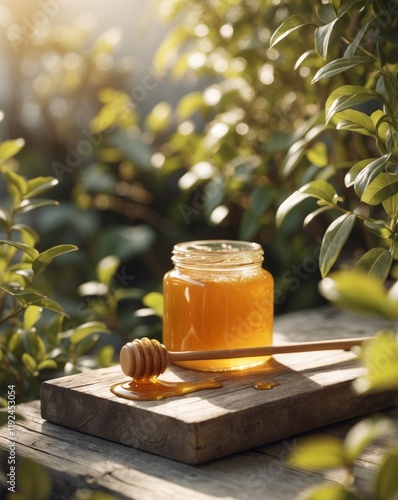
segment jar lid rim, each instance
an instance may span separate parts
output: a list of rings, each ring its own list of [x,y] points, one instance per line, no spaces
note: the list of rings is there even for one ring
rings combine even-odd
[[[187,241],[179,243],[174,246],[173,252],[183,251],[181,252],[190,251],[197,253],[210,254],[214,253],[217,254],[234,254],[243,252],[262,251],[262,246],[256,242],[222,239],[210,239],[208,240],[201,240]]]

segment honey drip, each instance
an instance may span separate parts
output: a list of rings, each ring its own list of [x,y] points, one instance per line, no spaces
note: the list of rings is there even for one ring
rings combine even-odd
[[[269,390],[277,386],[279,386],[279,383],[275,382],[271,382],[263,381],[259,380],[261,381],[256,381],[253,385],[254,388],[258,390]]]
[[[159,380],[156,376],[146,380],[132,380],[128,382],[113,384],[110,389],[112,393],[125,399],[134,400],[160,400],[175,396],[179,396],[190,393],[202,390],[218,388],[223,387],[221,383],[214,379],[208,379],[203,381],[191,382],[170,382]]]

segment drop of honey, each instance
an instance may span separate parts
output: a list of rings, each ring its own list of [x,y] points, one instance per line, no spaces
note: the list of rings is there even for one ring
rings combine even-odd
[[[261,381],[256,381],[253,385],[254,388],[258,390],[269,390],[275,387],[280,385],[280,384],[276,382],[271,382],[263,381],[259,380]]]
[[[146,380],[133,380],[123,383],[119,383],[112,385],[110,389],[113,394],[122,398],[132,400],[160,400],[174,396],[178,396],[202,390],[218,388],[223,387],[221,383],[214,379],[208,379],[203,381],[191,382],[170,382],[159,380],[156,376]]]

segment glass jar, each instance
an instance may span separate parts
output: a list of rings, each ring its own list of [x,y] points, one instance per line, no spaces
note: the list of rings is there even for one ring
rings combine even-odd
[[[258,243],[224,240],[209,240],[180,243],[174,247],[172,258],[175,267],[165,275],[163,282],[164,305],[163,342],[169,351],[235,349],[271,345],[273,333],[273,296],[274,288],[272,275],[262,267],[263,259],[263,249]],[[225,371],[243,369],[264,364],[269,357],[254,357],[233,359],[189,361],[178,363],[188,368],[210,371]]]

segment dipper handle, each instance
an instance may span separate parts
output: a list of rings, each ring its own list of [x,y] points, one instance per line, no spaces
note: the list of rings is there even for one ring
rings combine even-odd
[[[136,379],[142,379],[146,380],[152,377],[156,377],[165,372],[170,363],[181,361],[239,358],[265,356],[269,356],[277,354],[341,349],[348,350],[355,346],[359,346],[365,341],[369,340],[372,337],[353,338],[337,340],[331,340],[273,346],[256,347],[231,350],[182,351],[176,352],[169,352],[165,346],[155,339],[150,339],[145,337],[141,339],[136,339],[122,347],[120,354],[120,362],[122,370],[126,375]]]

